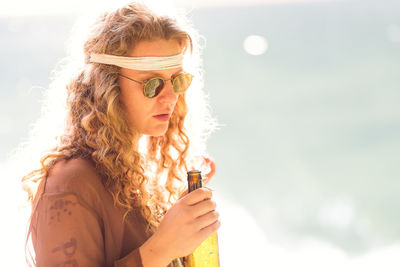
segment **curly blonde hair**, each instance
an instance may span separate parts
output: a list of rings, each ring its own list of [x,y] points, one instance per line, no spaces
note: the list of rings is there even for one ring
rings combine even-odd
[[[67,84],[65,126],[61,134],[57,137],[55,146],[44,154],[40,161],[41,167],[24,176],[22,182],[31,204],[37,200],[38,187],[48,174],[52,166],[63,159],[81,158],[93,160],[102,177],[105,188],[112,194],[115,204],[125,209],[124,219],[134,208],[139,210],[148,223],[147,231],[154,231],[166,211],[177,199],[185,184],[182,179],[185,175],[190,157],[204,150],[206,137],[215,127],[215,123],[209,114],[206,98],[201,89],[202,82],[200,64],[194,67],[195,77],[198,81],[193,83],[187,93],[180,95],[170,120],[167,132],[162,136],[143,136],[127,124],[126,113],[120,101],[120,89],[118,82],[119,67],[101,64],[88,64],[83,65]],[[84,54],[86,62],[91,53],[101,53],[124,56],[140,42],[160,39],[177,41],[183,45],[185,52],[189,50],[195,60],[199,55],[198,35],[187,22],[181,22],[171,16],[159,16],[142,4],[131,3],[99,17],[92,27],[84,46]],[[146,150],[139,150],[144,137],[145,146]],[[192,108],[196,102],[201,105],[199,109]],[[193,121],[196,121],[196,131],[193,130]],[[192,145],[190,140],[194,140],[198,144]],[[166,177],[163,183],[161,177]],[[193,101],[189,106],[187,102]]]

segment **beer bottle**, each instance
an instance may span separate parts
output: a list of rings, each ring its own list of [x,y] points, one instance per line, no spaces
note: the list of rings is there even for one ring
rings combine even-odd
[[[215,233],[200,244],[200,246],[195,249],[192,253],[185,257],[183,257],[183,263],[184,267],[219,267],[219,263],[218,240],[217,233]],[[196,170],[188,171],[188,194],[194,190],[202,187],[202,181],[201,172]]]

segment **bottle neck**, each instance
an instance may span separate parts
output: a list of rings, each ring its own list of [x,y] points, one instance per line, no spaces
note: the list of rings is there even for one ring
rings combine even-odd
[[[192,171],[188,172],[188,191],[189,193],[197,189],[202,187],[202,179],[200,171]]]

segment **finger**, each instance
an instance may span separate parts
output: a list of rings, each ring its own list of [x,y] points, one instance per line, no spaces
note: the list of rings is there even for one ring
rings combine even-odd
[[[221,222],[218,220],[216,221],[210,225],[205,227],[199,231],[199,233],[201,240],[205,240],[206,239],[212,235],[217,232],[217,231],[221,225]]]
[[[202,187],[205,188],[213,192],[214,190],[206,186]]]
[[[196,219],[195,224],[196,229],[200,230],[211,225],[216,222],[219,218],[219,214],[217,211],[213,210],[201,216]]]
[[[179,196],[178,200],[182,198],[188,194],[188,190],[186,190]]]
[[[206,199],[211,199],[212,197],[212,191],[206,188],[199,188],[189,193],[184,197],[182,198],[182,202],[183,202],[188,205],[193,205]]]
[[[216,209],[216,202],[212,200],[208,199],[210,200],[205,200],[198,203],[192,206],[191,207],[192,213],[194,218],[200,217],[212,211],[215,211]]]

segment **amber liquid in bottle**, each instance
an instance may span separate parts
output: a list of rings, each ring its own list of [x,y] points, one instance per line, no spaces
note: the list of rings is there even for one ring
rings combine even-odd
[[[219,267],[219,263],[218,240],[217,233],[215,233],[200,244],[200,246],[195,249],[192,253],[185,257],[183,257],[183,263],[185,267]],[[193,170],[188,172],[188,191],[189,193],[194,190],[202,187],[202,179],[200,171]]]

